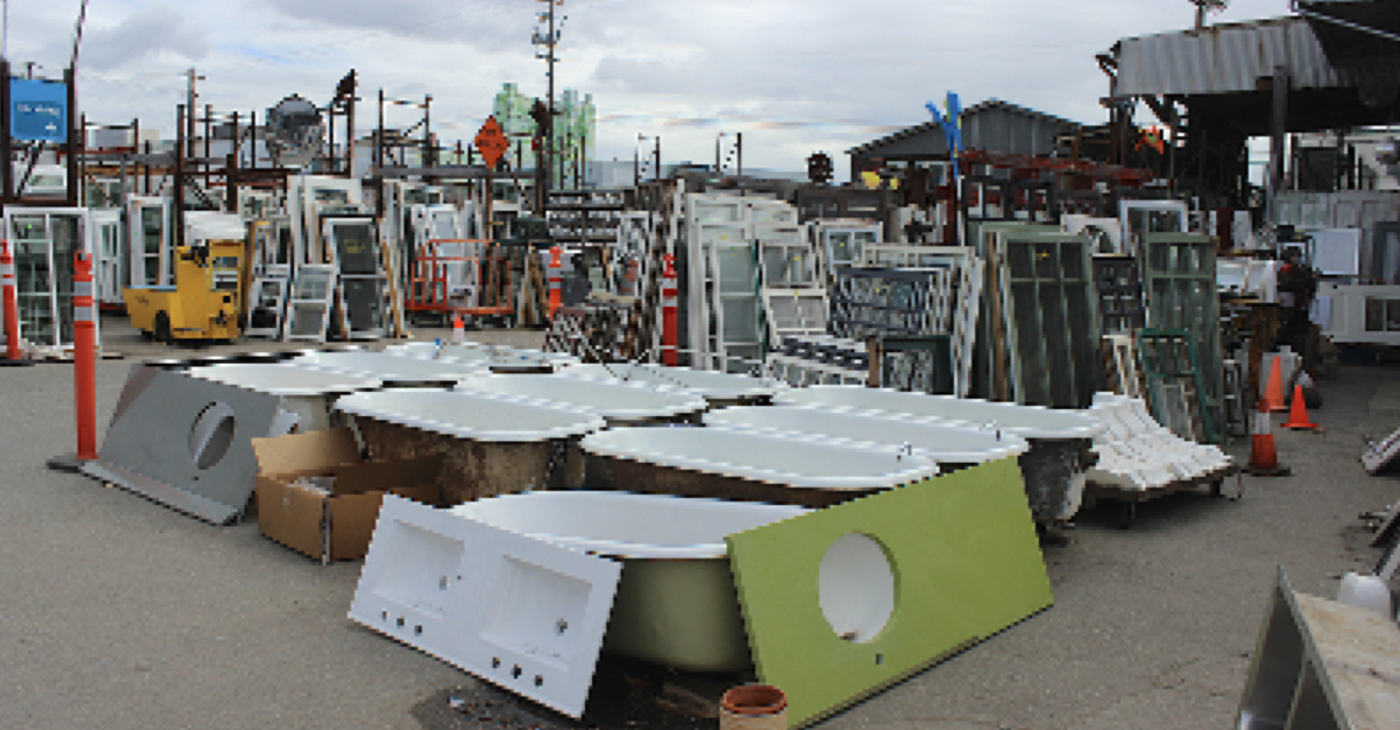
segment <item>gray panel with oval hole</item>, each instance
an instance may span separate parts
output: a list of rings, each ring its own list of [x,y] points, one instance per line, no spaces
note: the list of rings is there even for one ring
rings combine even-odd
[[[254,490],[257,465],[250,439],[269,436],[281,402],[278,397],[199,379],[174,371],[138,366],[129,377],[97,459],[82,468],[87,475],[129,489],[175,509],[216,524],[226,524],[238,518]]]

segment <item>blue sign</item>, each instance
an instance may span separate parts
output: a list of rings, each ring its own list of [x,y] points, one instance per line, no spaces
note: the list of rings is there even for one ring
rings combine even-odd
[[[51,81],[11,78],[10,83],[10,125],[12,138],[20,141],[66,142],[68,133],[67,90],[65,83]]]

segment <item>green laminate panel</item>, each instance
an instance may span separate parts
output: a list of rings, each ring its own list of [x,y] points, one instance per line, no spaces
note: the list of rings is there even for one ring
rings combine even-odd
[[[810,724],[1052,605],[1053,598],[1016,460],[1011,457],[728,537],[729,554],[759,681],[782,688],[789,698],[788,717],[791,728]],[[818,568],[829,546],[848,533],[860,533],[879,542],[894,571],[894,611],[885,627],[867,643],[853,643],[838,636],[826,621],[818,599]]]

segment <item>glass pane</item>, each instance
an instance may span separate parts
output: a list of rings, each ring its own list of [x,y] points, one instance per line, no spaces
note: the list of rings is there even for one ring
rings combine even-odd
[[[753,298],[727,298],[722,300],[724,323],[723,335],[726,341],[735,342],[755,342],[759,340],[757,300]]]
[[[162,242],[163,222],[162,209],[158,207],[141,207],[140,215],[141,234],[143,238],[143,249],[148,254],[160,254]],[[155,281],[153,277],[147,281]]]
[[[1081,280],[1085,277],[1083,249],[1079,245],[1071,244],[1060,244],[1060,257],[1061,275],[1063,279],[1072,280]]]
[[[326,309],[325,305],[310,303],[293,304],[294,319],[291,332],[293,336],[319,336],[323,330],[323,326]]]
[[[1369,296],[1365,300],[1365,332],[1380,332],[1385,330],[1386,310],[1386,300]]]
[[[1035,267],[1035,274],[1037,278],[1047,280],[1057,280],[1058,257],[1055,245],[1047,243],[1038,243],[1034,245]]]
[[[332,226],[341,273],[373,275],[378,273],[377,257],[370,223],[356,223],[354,224],[336,224]]]
[[[342,281],[350,328],[355,331],[377,330],[381,325],[381,312],[380,281],[376,278],[347,278]]]
[[[1015,279],[1028,279],[1032,277],[1032,252],[1030,246],[1017,244],[1007,244],[1007,255],[1011,277]]]
[[[717,250],[716,255],[718,260],[720,285],[722,290],[731,292],[740,291],[753,291],[755,286],[755,268],[753,259],[748,247],[725,247]]]
[[[294,299],[301,300],[324,300],[328,298],[330,277],[330,273],[325,271],[303,271],[296,280],[294,292]]]

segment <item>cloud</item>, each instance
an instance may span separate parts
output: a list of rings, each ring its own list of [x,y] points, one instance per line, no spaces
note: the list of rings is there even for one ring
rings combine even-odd
[[[1190,3],[1153,0],[981,0],[974,2],[895,0],[857,4],[833,0],[727,0],[681,3],[664,0],[566,0],[555,86],[591,93],[598,111],[598,158],[631,158],[637,134],[664,135],[666,159],[712,159],[716,132],[744,132],[745,168],[800,169],[812,151],[827,150],[845,169],[838,152],[929,119],[924,103],[956,90],[967,107],[991,97],[1082,122],[1102,123],[1107,114],[1098,104],[1109,84],[1092,57],[1123,37],[1185,29],[1195,17]],[[90,6],[80,102],[91,118],[111,122],[140,117],[143,125],[173,134],[174,105],[184,100],[186,68],[198,66],[200,101],[222,111],[259,112],[294,92],[324,104],[348,69],[359,71],[361,104],[356,121],[361,136],[377,122],[376,96],[381,87],[389,99],[417,99],[432,94],[432,121],[447,143],[468,139],[489,113],[502,83],[515,82],[527,97],[545,96],[545,69],[529,39],[541,4],[532,0],[249,0],[220,3],[165,0],[104,0]],[[65,65],[79,0],[46,0],[41,3],[11,3],[9,57],[17,65],[36,60],[47,74]],[[1235,0],[1216,23],[1288,14],[1287,0]],[[385,112],[388,127],[407,127],[423,117],[420,108],[388,107]]]
[[[404,38],[447,42],[488,50],[496,50],[513,45],[529,46],[534,5],[500,0],[341,0],[332,3],[321,0],[257,0],[259,4],[277,13],[311,27],[336,27]]]
[[[133,64],[147,58],[168,52],[188,61],[195,61],[205,58],[210,50],[207,29],[187,26],[181,13],[163,4],[154,4],[146,7],[128,16],[115,26],[86,29],[80,52],[80,63],[103,71]]]

